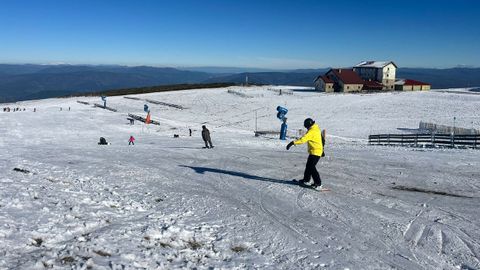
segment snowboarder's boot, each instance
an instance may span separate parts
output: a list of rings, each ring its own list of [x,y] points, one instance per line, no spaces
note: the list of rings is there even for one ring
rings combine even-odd
[[[298,181],[300,185],[310,185],[311,181],[310,180],[306,181],[302,179],[303,180],[300,180]]]

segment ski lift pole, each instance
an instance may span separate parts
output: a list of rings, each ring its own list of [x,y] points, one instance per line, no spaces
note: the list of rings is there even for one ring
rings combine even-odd
[[[258,119],[257,114],[257,110],[255,110],[255,132],[257,132],[258,131],[257,124]]]
[[[287,128],[288,127],[286,123],[287,119],[286,117],[285,119],[284,117],[283,122],[281,126],[280,137],[281,140],[286,140]]]
[[[276,108],[278,112],[277,114],[277,118],[283,122],[281,126],[280,133],[280,139],[282,140],[286,140],[287,128],[286,120],[287,122],[286,114],[288,113],[288,109],[285,108],[280,106],[276,106],[278,107]]]

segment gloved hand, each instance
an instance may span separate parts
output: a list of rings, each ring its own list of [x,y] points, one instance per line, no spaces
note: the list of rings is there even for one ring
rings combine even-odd
[[[291,147],[292,145],[293,147],[294,143],[292,140],[286,147],[286,148],[288,151]]]

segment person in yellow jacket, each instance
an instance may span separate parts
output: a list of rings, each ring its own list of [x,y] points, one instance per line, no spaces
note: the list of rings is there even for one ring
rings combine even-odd
[[[311,178],[313,178],[314,182],[311,186],[317,189],[321,189],[322,187],[321,179],[317,170],[316,165],[321,157],[324,156],[323,149],[323,143],[321,131],[319,126],[311,118],[307,118],[304,122],[304,127],[308,130],[306,134],[301,138],[295,141],[290,142],[285,149],[289,150],[292,145],[298,145],[308,143],[308,151],[309,155],[307,161],[303,180],[299,180],[300,184],[304,184],[309,183]]]

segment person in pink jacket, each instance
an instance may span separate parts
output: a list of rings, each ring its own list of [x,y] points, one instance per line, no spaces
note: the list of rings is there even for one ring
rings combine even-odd
[[[129,141],[129,145],[133,144],[134,145],[135,138],[132,136],[130,136]]]

